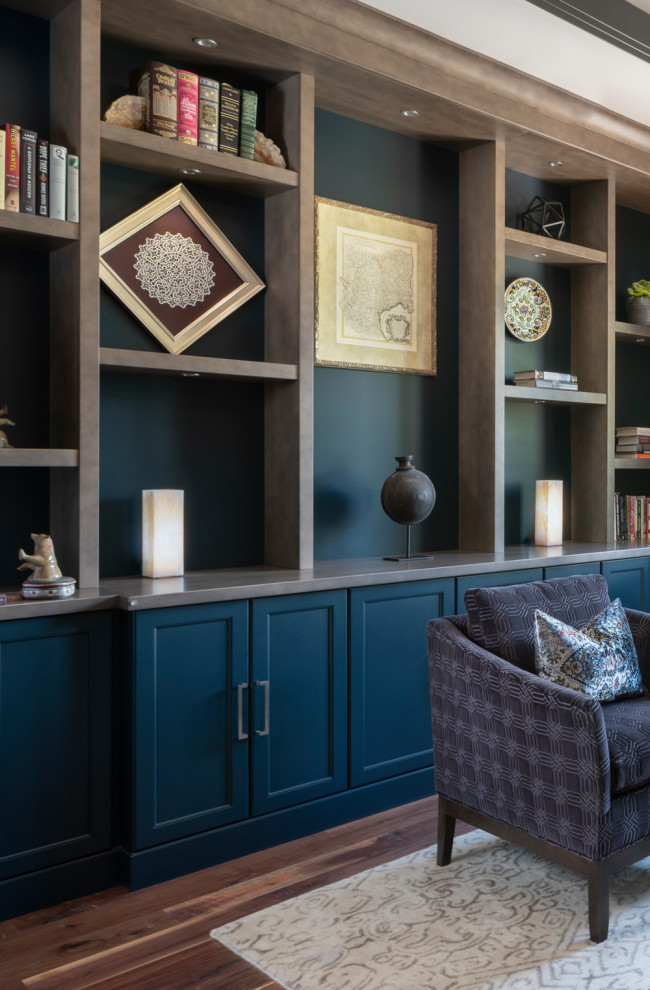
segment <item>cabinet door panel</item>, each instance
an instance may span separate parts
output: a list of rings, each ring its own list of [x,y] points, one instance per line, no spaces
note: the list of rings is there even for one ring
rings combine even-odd
[[[0,631],[0,878],[24,873],[110,848],[111,755],[110,750],[111,712],[111,617],[105,613],[1,623]]]
[[[650,558],[629,558],[617,560],[603,561],[602,566],[602,573],[608,584],[610,598],[620,598],[625,607],[644,611],[650,609]]]
[[[247,742],[238,740],[236,710],[237,684],[248,681],[247,652],[247,603],[233,603],[163,609],[136,615],[136,843],[139,848],[246,818],[248,811]]]
[[[457,578],[457,584],[456,607],[459,613],[465,612],[464,595],[469,588],[494,587],[543,580],[543,568],[529,568],[522,570],[498,572],[465,576]]]
[[[588,562],[590,563],[555,565],[544,568],[544,580],[566,577],[572,575],[597,574],[601,573],[600,561]]]
[[[347,786],[347,693],[346,591],[335,591],[256,600],[252,602],[252,692],[251,737],[253,749],[253,813],[258,814],[279,809],[342,790]],[[264,705],[265,686],[255,682],[268,682],[269,735],[257,735],[265,729]]]
[[[404,772],[432,766],[431,719],[426,638],[426,624],[430,619],[453,613],[454,606],[454,580],[450,579],[351,590],[350,595],[350,773],[352,786],[387,778]]]

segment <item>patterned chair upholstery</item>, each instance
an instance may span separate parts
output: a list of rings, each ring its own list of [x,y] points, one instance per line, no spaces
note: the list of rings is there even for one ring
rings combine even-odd
[[[610,604],[606,581],[599,575],[575,576],[540,582],[469,590],[465,596],[467,614],[432,620],[427,626],[436,788],[439,795],[438,863],[445,866],[451,859],[455,819],[461,819],[575,869],[588,877],[590,938],[597,943],[607,938],[609,915],[609,874],[650,854],[650,697],[632,698],[603,705],[588,696],[540,678],[534,672],[534,612],[538,608],[578,628]],[[626,609],[644,682],[650,688],[650,615]]]

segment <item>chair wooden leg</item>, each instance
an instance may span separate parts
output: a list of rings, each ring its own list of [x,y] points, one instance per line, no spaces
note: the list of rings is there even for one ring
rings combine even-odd
[[[437,862],[438,866],[444,866],[450,864],[455,830],[456,817],[447,814],[447,800],[442,795],[438,795],[438,829]]]
[[[589,893],[589,923],[590,937],[592,941],[598,943],[606,940],[608,936],[609,918],[609,870],[607,862],[594,863],[592,872],[588,875]]]

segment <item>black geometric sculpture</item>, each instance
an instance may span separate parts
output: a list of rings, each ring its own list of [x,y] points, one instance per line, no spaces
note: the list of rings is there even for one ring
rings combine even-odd
[[[540,234],[556,239],[560,239],[564,232],[566,224],[562,202],[548,201],[539,196],[535,196],[527,206],[521,217],[523,230],[529,232]]]

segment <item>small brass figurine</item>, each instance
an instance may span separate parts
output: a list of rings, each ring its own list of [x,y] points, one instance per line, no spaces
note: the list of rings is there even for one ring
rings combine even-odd
[[[5,403],[0,409],[0,426],[15,426],[16,424],[12,420],[7,417],[8,407]],[[0,428],[0,449],[5,449],[9,448],[13,449],[13,445],[11,445],[4,431]]]
[[[74,594],[76,579],[63,576],[56,559],[53,542],[49,535],[32,533],[31,538],[34,542],[34,553],[30,555],[25,553],[23,549],[19,549],[18,557],[21,562],[17,570],[25,570],[34,572],[22,583],[22,594],[24,598],[67,598]]]

